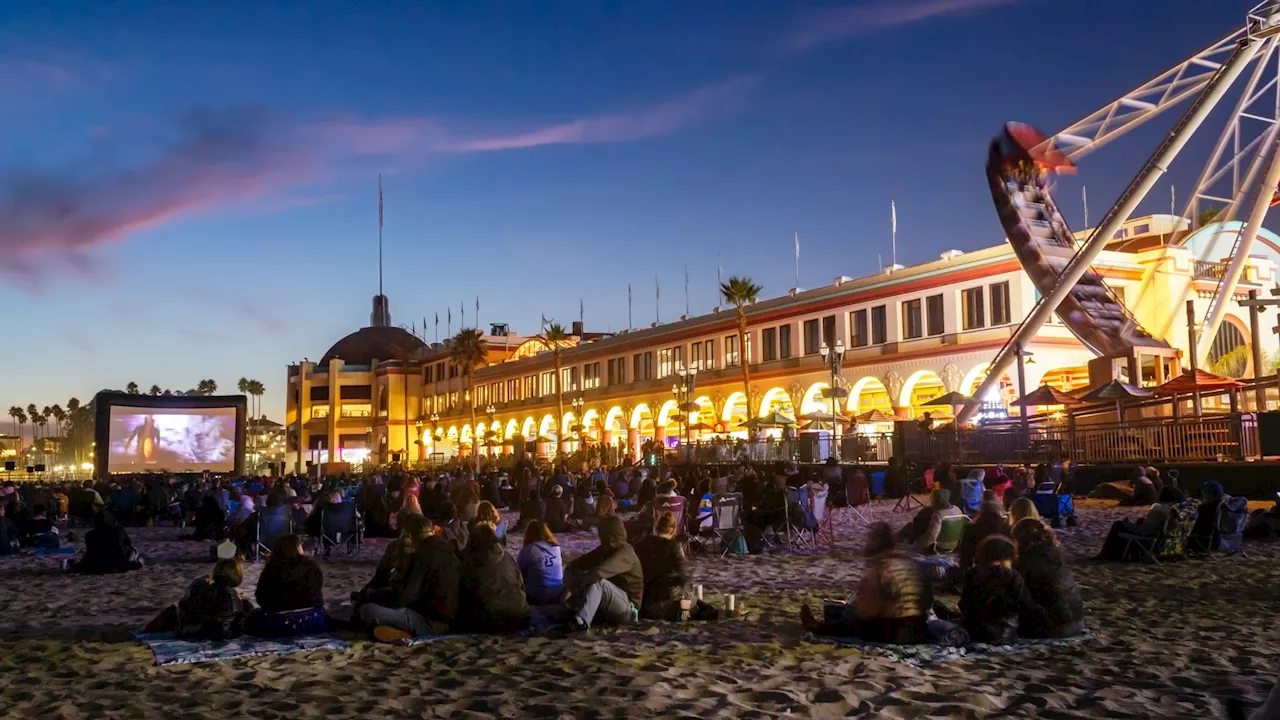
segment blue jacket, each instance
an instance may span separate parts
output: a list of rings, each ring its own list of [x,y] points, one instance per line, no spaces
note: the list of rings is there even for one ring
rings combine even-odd
[[[559,600],[563,587],[563,570],[561,548],[541,541],[522,547],[517,559],[517,564],[524,581],[528,600],[531,605],[553,604]]]

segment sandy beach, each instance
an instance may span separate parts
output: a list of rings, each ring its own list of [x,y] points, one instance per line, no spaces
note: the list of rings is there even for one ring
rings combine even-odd
[[[566,638],[463,638],[409,648],[359,642],[349,651],[321,651],[156,668],[150,650],[130,636],[166,604],[177,599],[190,579],[209,570],[206,544],[175,540],[180,531],[169,527],[129,530],[149,566],[126,576],[67,577],[45,559],[0,560],[0,715],[25,718],[418,717],[774,717],[779,716],[1216,718],[1225,717],[1225,699],[1237,696],[1253,707],[1265,697],[1280,666],[1280,629],[1274,621],[1280,545],[1249,544],[1246,556],[1152,566],[1091,564],[1109,524],[1136,511],[1084,501],[1079,526],[1059,531],[1085,592],[1093,638],[1076,645],[984,659],[968,658],[921,668],[808,641],[796,618],[800,603],[847,595],[859,576],[862,526],[841,525],[834,548],[738,558],[696,557],[694,575],[713,603],[730,591],[751,611],[747,619],[713,624],[645,624]],[[327,600],[338,604],[366,580],[387,540],[367,541],[356,559],[325,562]],[[578,532],[561,539],[570,558],[591,546],[593,535]],[[899,526],[909,517],[880,502],[874,514]],[[261,567],[249,565],[244,589],[250,596]]]

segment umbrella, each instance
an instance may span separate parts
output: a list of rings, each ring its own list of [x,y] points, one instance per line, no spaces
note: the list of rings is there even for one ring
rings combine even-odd
[[[1043,385],[1017,400],[1013,404],[1019,406],[1046,406],[1053,405],[1072,406],[1084,404],[1084,401],[1048,385]]]
[[[774,411],[766,415],[748,420],[743,425],[748,428],[752,429],[759,428],[774,428],[796,426],[796,420]]]
[[[1185,373],[1153,389],[1155,394],[1170,395],[1189,394],[1197,392],[1207,393],[1212,392],[1221,392],[1241,387],[1243,383],[1233,379],[1215,375],[1199,369]]]
[[[1123,423],[1123,414],[1122,403],[1127,400],[1151,398],[1154,394],[1149,390],[1139,388],[1116,379],[1107,383],[1085,391],[1078,395],[1078,399],[1086,403],[1099,403],[1109,401],[1115,401],[1118,419]]]
[[[828,409],[824,409],[804,414],[798,419],[809,421],[818,421],[827,423],[831,423],[833,418],[832,412]],[[834,417],[838,421],[847,421],[849,416],[843,413],[837,412]]]
[[[953,391],[921,404],[923,406],[952,407],[973,405],[978,403],[978,401],[961,393]]]
[[[830,429],[832,424],[828,421],[820,420],[813,420],[802,426],[801,429],[806,431],[821,430],[825,430]]]
[[[714,431],[716,427],[703,422],[699,422],[693,425],[690,425],[688,429],[691,431],[705,432],[710,431]]]
[[[896,415],[885,412],[879,409],[874,409],[870,411],[856,416],[856,422],[863,424],[882,423],[898,421],[904,419]]]

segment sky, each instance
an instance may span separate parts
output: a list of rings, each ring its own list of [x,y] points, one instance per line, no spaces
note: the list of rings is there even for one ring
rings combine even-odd
[[[0,407],[53,404],[134,382],[182,390],[210,377],[231,392],[242,375],[264,382],[266,415],[282,418],[287,364],[319,357],[343,335],[366,325],[378,285],[379,173],[383,192],[383,283],[395,321],[433,338],[477,318],[533,335],[542,316],[569,324],[583,310],[589,331],[627,327],[629,283],[636,326],[685,313],[700,314],[716,305],[716,274],[751,276],[771,298],[794,286],[794,236],[800,237],[800,286],[820,287],[839,275],[866,276],[891,260],[890,201],[897,203],[899,264],[926,263],[948,249],[974,250],[1004,241],[983,177],[987,143],[1006,120],[1021,120],[1053,133],[1239,27],[1253,0],[944,0],[548,2],[335,2],[110,3],[68,1],[0,5],[0,220],[0,307],[4,307]],[[1122,190],[1163,132],[1144,128],[1087,159],[1076,182],[1087,183],[1095,217]]]

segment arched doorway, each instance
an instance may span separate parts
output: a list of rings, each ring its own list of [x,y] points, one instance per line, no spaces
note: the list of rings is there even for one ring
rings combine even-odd
[[[1251,348],[1244,331],[1233,322],[1233,318],[1226,316],[1222,321],[1207,354],[1208,371],[1220,376],[1238,379],[1250,376],[1252,368]]]
[[[947,393],[944,383],[938,375],[929,370],[921,370],[912,374],[905,382],[899,399],[899,406],[905,408],[910,417],[921,417],[926,411],[934,418],[942,416],[949,417],[952,413],[951,408],[943,406],[928,406],[924,404]]]

